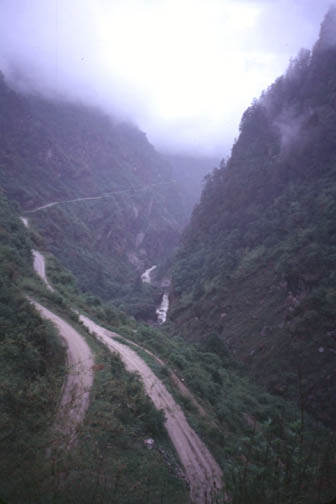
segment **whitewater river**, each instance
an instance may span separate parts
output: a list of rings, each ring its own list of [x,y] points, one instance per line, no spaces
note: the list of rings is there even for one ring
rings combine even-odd
[[[167,293],[164,293],[161,302],[160,306],[156,309],[157,320],[159,324],[163,324],[166,320],[167,318],[167,314],[169,307],[169,298]],[[157,268],[157,265],[153,265],[144,272],[141,276],[142,282],[150,284],[151,282],[151,275],[152,271]]]
[[[150,284],[151,282],[151,272],[155,270],[154,269],[158,268],[157,267],[157,265],[153,265],[153,266],[146,270],[145,271],[141,276],[142,282]]]
[[[162,298],[162,300],[160,306],[156,311],[157,317],[159,324],[163,324],[166,320],[167,318],[167,314],[169,307],[169,299],[168,294],[164,294]]]

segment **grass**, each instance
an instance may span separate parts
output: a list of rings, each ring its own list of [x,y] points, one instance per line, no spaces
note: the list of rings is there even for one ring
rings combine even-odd
[[[176,338],[168,338],[160,331],[144,326],[135,331],[123,328],[120,332],[156,353],[160,351],[161,358],[165,359],[167,366],[163,366],[147,353],[131,344],[133,348],[144,359],[172,393],[183,409],[190,424],[204,441],[223,469],[226,488],[235,504],[243,504],[253,502],[276,502],[280,504],[305,501],[313,503],[322,502],[336,493],[335,477],[336,473],[332,454],[335,441],[334,435],[299,409],[294,404],[268,394],[262,387],[253,384],[234,367],[229,365],[224,354],[222,358],[226,363],[220,362],[220,356],[204,351],[197,345],[187,345]],[[183,377],[187,385],[207,412],[207,417],[201,416],[189,399],[180,395],[172,385],[169,376],[168,367],[176,366],[177,373]]]
[[[86,297],[79,294],[75,288],[55,293],[48,291],[40,279],[33,274],[28,233],[7,207],[0,207],[3,213],[0,234],[1,277],[0,288],[0,376],[1,380],[0,395],[1,412],[0,417],[0,498],[11,504],[85,503],[89,504],[114,503],[134,504],[146,502],[150,504],[175,502],[181,504],[188,501],[188,489],[181,477],[181,472],[163,425],[163,415],[155,409],[150,399],[146,396],[138,376],[126,372],[119,358],[94,339],[78,321],[78,316],[70,309],[74,305],[85,305]],[[65,352],[53,326],[41,318],[26,299],[27,294],[66,320],[85,337],[95,356],[95,375],[90,405],[84,421],[79,430],[77,444],[70,450],[59,449],[59,435],[53,428],[58,403],[64,378]],[[87,310],[100,310],[100,305],[94,297],[87,306]],[[62,271],[61,283],[72,286],[72,277]],[[155,439],[154,449],[148,451],[143,441],[150,437]],[[119,322],[124,322],[123,315],[116,311]]]
[[[20,473],[13,480],[12,491],[6,493],[13,503],[22,502],[22,494],[27,502],[42,503],[56,502],[105,503],[143,503],[169,502],[186,503],[188,492],[184,481],[180,478],[181,470],[163,425],[163,414],[155,409],[151,401],[145,394],[142,383],[137,375],[126,372],[118,356],[109,352],[105,347],[92,337],[78,321],[78,316],[71,311],[60,295],[47,291],[39,281],[34,279],[26,279],[23,283],[27,291],[43,304],[66,320],[85,337],[95,356],[95,378],[91,396],[90,406],[84,421],[78,433],[78,444],[68,453],[53,448],[47,460],[43,456],[50,447],[55,445],[55,439],[45,437],[40,448],[41,460],[32,468],[22,467]],[[143,442],[148,438],[155,438],[154,448],[148,451]],[[17,484],[23,470],[30,476]],[[24,450],[29,453],[28,447]]]
[[[313,423],[309,417],[303,415],[294,405],[269,395],[262,388],[251,384],[229,357],[224,346],[213,337],[206,346],[187,344],[177,337],[169,337],[168,333],[140,325],[117,310],[111,310],[97,298],[87,299],[74,289],[72,279],[65,272],[62,278],[64,287],[62,294],[50,293],[39,280],[32,277],[23,279],[22,286],[47,306],[65,318],[85,336],[96,356],[95,379],[89,411],[79,433],[78,444],[71,453],[57,452],[45,460],[46,448],[51,444],[48,435],[38,436],[39,445],[29,442],[25,446],[18,435],[19,443],[25,455],[17,473],[11,501],[20,503],[24,497],[26,502],[82,502],[86,503],[113,502],[150,502],[184,502],[188,501],[186,484],[179,478],[178,464],[163,427],[163,418],[146,396],[139,378],[125,371],[118,357],[109,353],[102,345],[89,335],[68,306],[77,305],[98,321],[159,355],[168,365],[162,366],[145,352],[140,352],[160,378],[170,387],[167,369],[173,368],[207,411],[208,417],[200,416],[188,399],[175,394],[191,425],[205,442],[223,469],[226,488],[235,504],[244,504],[250,502],[289,504],[304,499],[308,502],[322,502],[334,492],[335,470],[330,448],[335,441],[321,425]],[[154,437],[156,442],[152,451],[145,449],[143,442],[147,437]],[[41,462],[29,465],[29,460],[38,445]]]

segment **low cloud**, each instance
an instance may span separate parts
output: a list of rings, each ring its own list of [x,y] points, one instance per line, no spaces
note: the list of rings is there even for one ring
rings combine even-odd
[[[284,72],[290,58],[295,56],[302,46],[311,47],[318,35],[320,24],[330,1],[300,0],[293,2],[289,0],[208,0],[59,0],[2,0],[0,6],[0,69],[23,90],[36,90],[46,95],[86,101],[99,106],[119,117],[131,120],[147,133],[151,141],[162,149],[197,151],[212,154],[228,151],[237,132],[240,118],[245,108],[279,75]]]

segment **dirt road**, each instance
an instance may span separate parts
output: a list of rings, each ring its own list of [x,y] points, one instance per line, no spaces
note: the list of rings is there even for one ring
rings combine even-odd
[[[51,321],[57,328],[67,347],[67,374],[62,393],[55,424],[55,430],[59,441],[62,446],[71,447],[75,441],[78,428],[84,417],[89,404],[89,395],[93,380],[93,371],[94,359],[91,350],[82,336],[70,325],[58,316],[34,300],[29,298],[30,302],[34,305],[43,318]],[[50,285],[46,276],[45,260],[42,254],[36,250],[32,250],[34,260],[33,265],[35,272],[42,278],[49,290],[54,291],[53,287]],[[22,221],[27,228],[30,226],[27,218],[21,217]]]
[[[50,291],[54,292],[54,288],[49,284],[46,274],[45,264],[45,260],[43,256],[40,252],[36,250],[32,250],[34,261],[33,265],[34,267],[35,272],[40,276]]]
[[[87,409],[89,405],[89,397],[90,391],[93,381],[93,371],[94,359],[91,350],[82,336],[70,325],[55,314],[34,300],[30,299],[31,302],[39,312],[43,318],[50,320],[57,328],[60,334],[67,346],[67,376],[63,388],[62,395],[56,419],[56,430],[60,445],[71,447],[76,438],[78,428],[84,418]]]
[[[188,398],[202,416],[207,417],[209,416],[204,409],[196,400],[194,396],[184,384],[180,378],[171,369],[167,368],[170,377],[174,385],[184,397]],[[158,362],[161,366],[166,367],[166,363],[149,350],[136,343],[135,342],[124,337],[121,338],[126,341],[126,342],[140,349],[145,352]]]
[[[164,410],[166,419],[165,424],[170,438],[177,452],[186,474],[189,483],[192,502],[196,504],[211,504],[218,490],[222,489],[222,471],[204,444],[194,431],[189,425],[182,410],[165,387],[148,366],[131,348],[118,342],[114,338],[119,336],[98,325],[84,315],[80,315],[80,319],[89,330],[113,352],[118,353],[122,359],[127,370],[131,372],[138,372],[142,378],[146,392],[152,400],[156,408]],[[82,421],[89,404],[89,394],[93,379],[92,367],[94,363],[92,353],[82,336],[63,320],[49,310],[38,303],[31,300],[42,316],[50,320],[56,325],[67,344],[68,373],[56,421],[57,431],[63,432],[67,446],[71,446],[75,440],[78,427]],[[38,251],[34,251],[34,269],[53,291],[46,278],[44,257]],[[175,381],[184,394],[190,394],[188,390],[174,374]],[[28,226],[27,219],[22,218],[24,224]]]
[[[36,250],[32,250],[33,257],[34,261],[33,260],[33,265],[35,272],[39,275],[46,285],[49,290],[53,292],[55,291],[53,287],[49,284],[46,274],[45,260],[43,256],[40,252]],[[28,218],[24,217],[20,217],[21,220],[26,228],[29,228],[29,223]],[[48,206],[53,205],[52,203]]]
[[[125,189],[121,189],[99,195],[94,196],[90,196],[60,201],[51,202],[42,206],[40,206],[31,210],[26,210],[25,213],[34,213],[44,209],[50,208],[56,205],[71,203],[75,203],[85,201],[97,200],[101,200],[113,197],[117,194],[130,193],[134,193],[146,191],[151,188],[158,186],[172,184],[176,182],[175,179],[167,182],[162,182],[154,184],[150,184],[142,187],[133,187]]]
[[[21,220],[26,228],[30,227],[29,226],[28,218],[24,217],[20,217]]]
[[[185,471],[191,490],[192,501],[196,504],[210,504],[217,490],[222,489],[222,471],[204,444],[189,425],[182,410],[171,395],[145,362],[130,348],[113,339],[119,336],[98,325],[84,315],[80,315],[80,319],[83,323],[93,334],[113,352],[117,352],[122,359],[128,371],[139,373],[143,381],[146,392],[151,398],[156,408],[164,410],[166,418],[165,424],[170,438],[178,454]]]

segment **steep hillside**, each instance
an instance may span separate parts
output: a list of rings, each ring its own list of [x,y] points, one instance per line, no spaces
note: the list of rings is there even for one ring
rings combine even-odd
[[[178,190],[171,176],[171,169],[148,142],[144,134],[131,125],[117,123],[97,110],[82,105],[58,101],[49,101],[36,96],[25,96],[15,92],[0,78],[0,132],[1,138],[0,161],[0,185],[9,199],[13,199],[21,205],[22,211],[30,211],[53,202],[62,202],[84,198],[94,199],[58,204],[27,215],[43,236],[45,248],[55,254],[78,278],[81,287],[106,299],[116,298],[121,302],[131,294],[139,276],[145,268],[167,256],[176,245],[185,216]]]
[[[320,37],[312,52],[302,51],[283,77],[279,78],[242,116],[239,138],[233,147],[231,157],[209,176],[199,204],[195,209],[176,260],[173,278],[173,302],[171,316],[177,330],[187,338],[203,339],[214,333],[224,340],[232,355],[244,363],[248,372],[275,393],[298,398],[301,404],[325,422],[335,426],[336,404],[336,373],[334,364],[336,349],[336,133],[336,8],[331,8],[322,25]]]
[[[2,498],[26,476],[28,469],[33,471],[36,466],[41,467],[49,427],[54,415],[59,394],[62,384],[64,364],[64,350],[56,337],[55,331],[41,319],[21,291],[21,282],[33,276],[31,249],[31,244],[23,225],[19,220],[13,209],[4,198],[0,195],[0,354],[0,432],[0,490]],[[15,492],[18,496],[23,488],[16,487]]]
[[[0,195],[0,451],[0,503],[19,504],[25,502],[44,503],[133,503],[146,502],[154,504],[164,495],[167,502],[185,503],[188,499],[186,487],[177,475],[178,466],[163,426],[163,415],[154,408],[137,375],[126,372],[118,356],[112,355],[90,337],[80,324],[76,323],[76,316],[71,310],[69,301],[57,293],[51,293],[33,273],[31,248],[32,242],[18,215],[16,208]],[[95,365],[89,360],[83,368],[82,362],[65,363],[65,350],[55,327],[43,320],[26,297],[28,293],[33,299],[39,299],[55,313],[70,325],[86,339],[94,355]],[[78,393],[83,392],[81,381],[87,365],[91,367],[94,378],[93,387],[79,397],[89,396],[90,402],[83,418],[78,418]],[[142,442],[149,437],[155,437],[155,449],[147,450]],[[69,449],[69,435],[75,434],[76,440],[68,451],[64,446],[64,438]],[[59,281],[63,281],[67,272],[58,270]],[[72,390],[69,402],[69,382]],[[75,337],[74,345],[81,348]],[[63,383],[66,376],[72,378]],[[72,422],[66,426],[70,416]]]
[[[146,502],[189,503],[188,493],[179,464],[164,429],[164,415],[153,406],[145,391],[160,405],[163,397],[168,397],[152,372],[145,368],[144,359],[179,404],[167,403],[167,428],[180,449],[191,430],[183,422],[179,428],[182,409],[188,423],[209,449],[223,472],[225,487],[216,498],[216,488],[206,479],[208,502],[242,504],[253,502],[267,503],[275,501],[285,504],[304,501],[313,504],[322,496],[322,502],[333,496],[335,487],[334,440],[321,425],[316,426],[308,416],[303,417],[298,409],[278,398],[274,398],[245,379],[219,339],[213,336],[202,345],[191,345],[148,326],[141,325],[91,296],[89,300],[77,290],[72,276],[56,259],[49,260],[47,274],[56,291],[52,292],[33,274],[31,248],[38,246],[39,236],[24,228],[16,211],[0,198],[0,264],[1,276],[0,322],[1,326],[0,350],[1,374],[0,498],[9,503],[102,503],[135,504]],[[62,387],[64,353],[52,328],[44,323],[25,298],[25,293],[41,302],[61,328],[69,324],[89,345],[94,356],[94,382],[90,392],[90,404],[76,428],[76,442],[70,450],[64,450],[64,430],[54,429],[55,421],[60,418],[59,400],[68,386]],[[207,450],[191,435],[181,457],[190,476],[197,467],[196,488],[209,469]],[[79,318],[111,348],[130,358],[127,364],[128,370],[140,361],[144,373],[145,389],[137,374],[126,372],[119,357],[108,352],[95,336],[87,333],[72,308],[78,309],[101,321],[99,326],[85,316]],[[145,448],[150,437],[156,441],[152,450]],[[106,326],[117,330],[121,337],[106,330]],[[79,366],[81,370],[74,373],[79,380],[85,367]],[[69,412],[76,402],[72,395]],[[75,369],[71,366],[67,371],[72,375]],[[190,449],[191,464],[186,461]],[[205,497],[195,500],[203,504]]]

